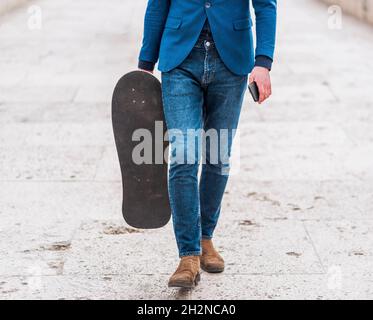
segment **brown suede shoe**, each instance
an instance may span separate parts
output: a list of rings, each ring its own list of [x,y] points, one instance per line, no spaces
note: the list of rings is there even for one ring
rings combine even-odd
[[[186,256],[181,258],[179,265],[177,269],[170,279],[168,283],[168,287],[192,288],[196,286],[200,280],[200,256]]]
[[[201,243],[202,247],[201,266],[202,269],[207,272],[212,273],[219,273],[224,271],[224,261],[222,257],[220,255],[215,249],[213,245],[212,240],[208,239],[202,239]]]

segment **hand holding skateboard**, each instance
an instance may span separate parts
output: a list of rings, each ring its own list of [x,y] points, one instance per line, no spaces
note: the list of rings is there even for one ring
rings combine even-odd
[[[154,71],[146,70],[142,69],[138,69],[138,71],[143,72],[149,73],[150,74],[154,74]]]

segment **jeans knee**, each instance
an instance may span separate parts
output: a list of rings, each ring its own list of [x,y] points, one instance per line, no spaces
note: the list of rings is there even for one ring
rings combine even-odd
[[[170,179],[172,179],[176,177],[190,177],[197,178],[198,174],[198,163],[189,164],[185,163],[173,163],[171,164],[170,165],[170,170],[169,175]]]
[[[214,164],[210,163],[206,163],[204,166],[206,171],[220,175],[228,176],[230,171],[230,164],[228,163],[220,163]]]

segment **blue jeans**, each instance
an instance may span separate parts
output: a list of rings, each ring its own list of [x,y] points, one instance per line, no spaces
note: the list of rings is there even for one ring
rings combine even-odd
[[[180,257],[190,255],[201,255],[200,242],[202,238],[211,239],[219,218],[222,200],[228,179],[230,154],[232,142],[238,123],[243,99],[247,84],[247,76],[237,76],[227,69],[220,58],[210,35],[202,33],[194,48],[184,62],[175,69],[162,74],[162,85],[164,109],[166,124],[170,133],[171,155],[171,162],[169,168],[169,194],[174,230]],[[211,128],[219,132],[224,132],[229,134],[218,135],[218,140],[214,139],[215,146],[211,146],[212,138],[205,137],[205,147],[201,148],[201,139],[203,132],[208,132]],[[202,154],[204,159],[199,182],[198,175]],[[219,154],[212,161],[211,150],[220,150],[213,155]],[[188,140],[190,132],[198,132],[194,138]],[[182,154],[183,160],[179,156],[174,159],[175,154]]]

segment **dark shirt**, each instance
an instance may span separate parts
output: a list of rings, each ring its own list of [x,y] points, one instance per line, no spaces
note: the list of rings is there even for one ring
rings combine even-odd
[[[255,57],[255,66],[258,66],[266,68],[271,71],[272,63],[273,62],[271,58],[263,55],[259,55]],[[146,61],[140,60],[138,64],[138,68],[143,70],[152,71],[154,70],[155,63],[153,62]],[[206,21],[202,29],[200,37],[204,37],[210,39],[212,39],[212,35],[210,26],[208,21],[206,18]]]

